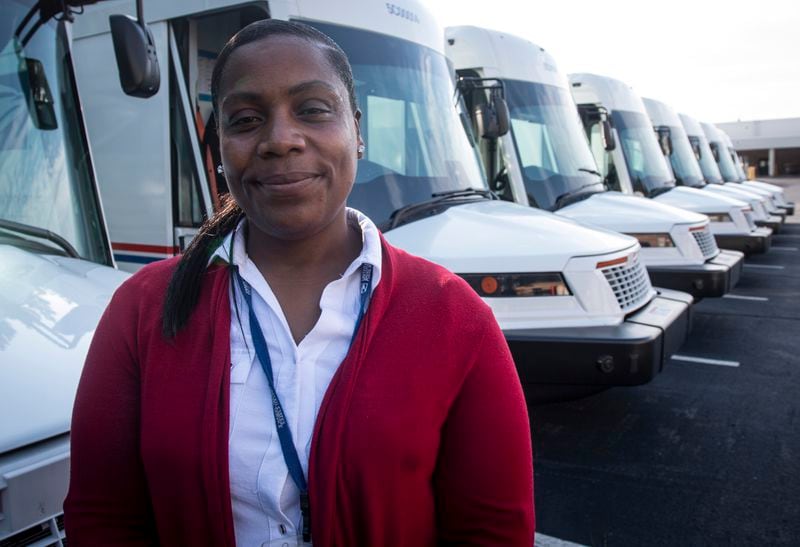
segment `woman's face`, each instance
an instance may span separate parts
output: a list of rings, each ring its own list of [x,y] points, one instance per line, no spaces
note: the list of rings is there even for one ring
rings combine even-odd
[[[219,89],[219,131],[222,162],[231,194],[257,229],[273,237],[286,240],[302,239],[321,232],[343,213],[345,203],[355,178],[358,146],[362,143],[359,128],[360,113],[352,113],[346,88],[328,61],[322,47],[307,40],[289,36],[275,36],[241,46],[232,53],[224,70]]]

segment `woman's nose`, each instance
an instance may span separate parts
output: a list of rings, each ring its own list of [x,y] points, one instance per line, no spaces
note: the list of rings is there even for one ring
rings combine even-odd
[[[262,131],[261,138],[256,151],[258,155],[263,157],[270,156],[283,156],[293,152],[301,152],[305,147],[305,138],[299,125],[290,113],[274,113],[264,125]]]

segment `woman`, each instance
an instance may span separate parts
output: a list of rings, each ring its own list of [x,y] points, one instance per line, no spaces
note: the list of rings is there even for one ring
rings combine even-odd
[[[145,267],[118,290],[96,331],[80,385],[73,416],[71,488],[64,507],[70,545],[267,545],[301,538],[322,546],[531,545],[533,537],[532,457],[525,403],[505,341],[489,309],[464,282],[442,268],[398,250],[384,241],[370,220],[345,205],[363,149],[351,70],[343,51],[324,34],[300,24],[269,20],[252,24],[233,37],[220,54],[212,78],[212,97],[219,129],[222,166],[233,198],[204,226],[184,256]]]

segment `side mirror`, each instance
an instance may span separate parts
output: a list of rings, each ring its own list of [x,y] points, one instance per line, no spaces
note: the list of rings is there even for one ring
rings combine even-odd
[[[698,141],[693,138],[690,138],[690,143],[695,156],[698,161],[702,158],[702,150]]]
[[[667,127],[658,127],[655,129],[660,147],[665,156],[671,156],[673,152],[670,129]]]
[[[504,96],[504,87],[501,80],[494,78],[481,78],[474,76],[460,76],[456,83],[458,92],[464,98],[467,105],[471,105],[471,115],[476,131],[476,137],[488,139],[496,139],[508,133],[510,129],[510,116],[508,106]]]
[[[37,59],[21,57],[19,67],[19,75],[21,87],[24,91],[30,114],[36,128],[43,130],[57,130],[58,124],[54,107],[54,102],[42,62]]]
[[[143,98],[151,97],[158,92],[160,85],[160,71],[153,36],[140,15],[138,20],[125,15],[110,15],[109,20],[122,89],[127,95]]]
[[[710,145],[712,152],[712,154],[716,162],[719,163],[720,159],[719,147],[718,147],[717,143],[711,142]]]
[[[491,139],[498,138],[506,134],[509,130],[509,114],[507,105],[504,99],[498,97],[494,97],[491,103],[485,103],[479,104],[474,108],[472,116],[475,122],[478,135],[482,138]]]
[[[613,151],[616,147],[616,142],[612,127],[610,122],[607,118],[601,119],[601,128],[602,134],[603,144],[605,151]]]
[[[492,102],[497,118],[498,137],[502,136],[508,133],[510,129],[510,115],[508,106],[506,100],[497,93],[492,93]]]

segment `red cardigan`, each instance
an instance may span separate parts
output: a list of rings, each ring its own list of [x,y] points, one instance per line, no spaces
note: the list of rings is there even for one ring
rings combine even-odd
[[[472,545],[532,546],[534,530],[532,451],[525,401],[506,342],[489,309],[466,283],[442,268],[384,243],[382,274],[359,333],[326,392],[316,422],[309,462],[309,477],[313,544],[318,547]],[[117,290],[96,331],[77,393],[72,426],[71,485],[65,504],[67,536],[72,547],[105,545],[228,546],[235,545],[229,485],[228,458],[230,360],[228,278],[225,268],[213,267],[206,273],[198,303],[185,329],[173,340],[165,340],[160,332],[163,297],[177,258],[146,266]]]

